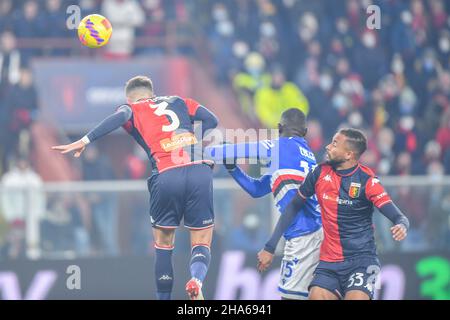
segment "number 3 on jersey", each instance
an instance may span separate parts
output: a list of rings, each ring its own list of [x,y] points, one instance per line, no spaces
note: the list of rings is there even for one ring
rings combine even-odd
[[[159,104],[150,105],[151,109],[155,109],[154,114],[158,116],[162,116],[164,115],[169,117],[171,122],[171,124],[162,126],[162,131],[165,132],[170,132],[175,130],[179,127],[180,123],[179,119],[176,113],[171,110],[167,110],[166,108],[168,107],[168,103],[164,101],[165,102],[157,103]]]

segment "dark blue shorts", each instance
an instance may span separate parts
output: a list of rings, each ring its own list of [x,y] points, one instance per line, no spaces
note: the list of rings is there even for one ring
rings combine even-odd
[[[205,164],[195,164],[171,169],[155,175],[148,179],[148,189],[150,193],[150,214],[153,227],[175,228],[179,226],[182,219],[184,218],[184,225],[189,228],[194,229],[201,229],[210,227],[214,224],[212,171],[211,167]]]
[[[314,273],[314,277],[309,287],[310,288],[316,286],[326,289],[340,298],[344,298],[347,292],[353,290],[360,290],[368,294],[372,300],[380,270],[380,264],[377,257],[360,257],[358,258],[348,259],[342,262],[330,262],[320,261]]]

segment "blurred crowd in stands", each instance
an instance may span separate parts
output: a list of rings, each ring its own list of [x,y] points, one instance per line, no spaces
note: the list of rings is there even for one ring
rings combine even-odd
[[[381,175],[427,175],[439,179],[450,171],[450,2],[442,0],[400,0],[396,1],[344,0],[194,0],[44,0],[1,0],[0,5],[0,173],[2,187],[27,185],[42,186],[42,180],[32,168],[30,154],[32,143],[30,128],[38,118],[38,97],[33,85],[31,61],[38,57],[89,56],[94,51],[71,46],[70,41],[76,41],[76,30],[67,29],[67,6],[75,4],[80,5],[82,16],[95,12],[105,15],[113,26],[113,36],[108,46],[98,52],[106,59],[126,59],[134,56],[158,54],[183,54],[208,62],[218,86],[233,88],[241,108],[240,113],[256,128],[274,128],[282,112],[294,105],[309,115],[308,139],[313,150],[321,161],[325,145],[339,127],[348,126],[363,129],[369,138],[369,148],[362,161]],[[47,235],[52,233],[56,226],[72,221],[69,232],[76,240],[78,253],[85,254],[92,241],[91,225],[96,225],[102,250],[111,254],[118,253],[117,231],[119,206],[114,197],[93,195],[88,200],[83,197],[50,197],[36,200],[49,217],[42,227]],[[412,239],[430,247],[437,246],[445,238],[425,239],[429,235],[449,235],[450,191],[445,189],[402,188],[394,192],[405,212],[412,215]],[[1,252],[11,256],[20,256],[25,209],[3,192],[0,218],[8,223],[11,230]],[[102,180],[115,178],[110,162],[95,149],[82,162],[84,180]],[[145,160],[136,152],[127,156],[127,177],[131,179],[145,178]],[[372,4],[379,5],[381,14],[380,30],[368,30],[366,8]],[[242,227],[256,225],[254,216],[242,217]],[[49,246],[55,245],[64,246],[63,242],[54,241],[46,239]],[[434,227],[444,229],[443,233],[433,233]],[[143,231],[136,241],[148,238]],[[0,235],[5,232],[0,221]],[[138,218],[136,228],[143,227]],[[32,39],[41,39],[33,44]]]

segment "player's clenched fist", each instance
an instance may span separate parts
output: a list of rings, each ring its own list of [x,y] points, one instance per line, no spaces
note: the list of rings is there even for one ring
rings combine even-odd
[[[78,158],[84,150],[86,146],[86,145],[81,139],[79,140],[74,142],[70,144],[65,145],[53,146],[52,149],[55,150],[61,151],[61,154],[65,154],[70,152],[75,151],[74,156]]]
[[[403,240],[406,236],[407,235],[407,231],[406,227],[402,224],[398,224],[392,227],[391,228],[392,235],[394,239],[394,240],[399,241]]]
[[[273,254],[270,253],[264,250],[261,250],[258,254],[258,262],[257,267],[260,272],[262,272],[266,270],[269,267],[273,260]]]

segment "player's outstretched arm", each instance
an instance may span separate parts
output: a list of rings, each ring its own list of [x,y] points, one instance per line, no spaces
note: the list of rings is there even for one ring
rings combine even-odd
[[[258,263],[257,267],[260,272],[265,271],[270,265],[273,259],[273,256],[279,241],[281,237],[288,228],[292,223],[300,210],[305,203],[306,199],[297,194],[292,200],[286,208],[284,212],[280,217],[270,239],[266,244],[263,250],[258,253]]]
[[[79,157],[84,150],[87,144],[96,140],[122,126],[131,119],[132,115],[132,110],[128,105],[124,105],[119,108],[117,112],[109,116],[105,119],[93,129],[86,134],[83,138],[72,143],[71,144],[55,146],[52,147],[53,150],[61,151],[62,155],[74,151],[74,157]]]
[[[235,181],[250,195],[254,198],[258,198],[266,195],[271,192],[270,181],[271,175],[265,175],[258,179],[253,178],[249,176],[239,167],[235,166],[234,168],[228,171]]]
[[[391,221],[395,225],[391,229],[392,235],[395,241],[401,241],[406,238],[407,234],[407,230],[409,229],[409,221],[408,219],[393,202],[390,202],[379,208],[379,211]]]
[[[224,143],[225,144],[210,146],[206,147],[204,153],[207,158],[217,161],[221,161],[225,159],[229,160],[230,165],[231,164],[235,163],[237,159],[241,159],[243,158],[248,159],[271,160],[272,154],[272,150],[275,146],[272,142],[268,141],[261,141],[257,142],[241,143],[236,144]],[[278,155],[275,152],[274,156]]]

